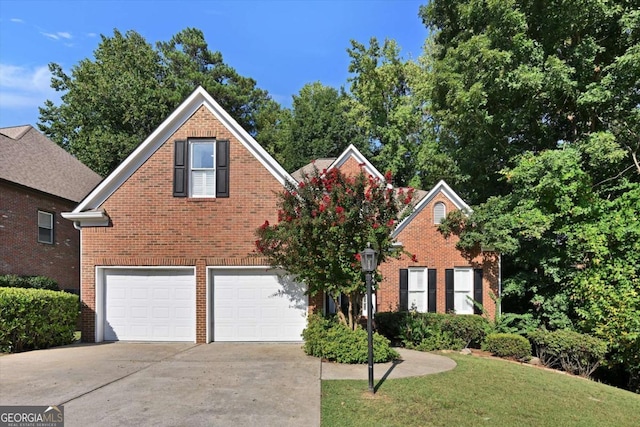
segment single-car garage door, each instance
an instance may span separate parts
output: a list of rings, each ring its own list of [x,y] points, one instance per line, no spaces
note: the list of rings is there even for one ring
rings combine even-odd
[[[104,272],[105,294],[105,313],[104,340],[178,341],[195,341],[195,281],[192,269],[108,269]]]
[[[213,341],[302,341],[301,334],[306,325],[306,318],[308,307],[308,300],[302,285],[288,280],[282,279],[272,272],[267,272],[252,270],[232,270],[226,271],[212,270],[211,277],[213,306]]]

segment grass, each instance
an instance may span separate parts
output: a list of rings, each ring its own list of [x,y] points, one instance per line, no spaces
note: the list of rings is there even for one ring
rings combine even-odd
[[[448,354],[458,365],[454,370],[430,376],[389,380],[382,383],[374,397],[367,392],[367,381],[335,380],[322,382],[322,426],[329,426],[537,426],[630,426],[637,427],[640,423],[640,396],[630,392],[580,378],[500,360]]]

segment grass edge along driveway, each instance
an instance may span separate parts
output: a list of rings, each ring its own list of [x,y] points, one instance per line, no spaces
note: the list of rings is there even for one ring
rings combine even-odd
[[[453,354],[446,354],[459,364],[454,370],[434,375],[410,378],[388,380],[382,383],[374,397],[367,392],[367,381],[339,380],[322,381],[321,421],[323,426],[497,426],[597,426],[638,427],[640,420],[640,395],[577,377],[500,360]]]

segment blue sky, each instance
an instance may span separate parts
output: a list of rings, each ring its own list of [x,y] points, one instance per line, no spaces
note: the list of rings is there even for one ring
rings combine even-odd
[[[138,0],[118,1],[96,0],[90,1],[72,0],[62,1],[0,0],[0,127],[38,123],[38,108],[48,98],[58,103],[59,95],[50,88],[50,76],[47,65],[52,62],[59,63],[67,73],[84,58],[91,58],[100,41],[100,35],[112,36],[114,28],[122,31],[135,30],[149,42],[166,41],[184,28],[193,27],[202,30],[211,50],[221,52],[225,61],[242,75],[254,78],[260,88],[267,90],[275,100],[289,107],[292,95],[297,94],[304,84],[316,81],[334,87],[347,86],[349,57],[346,52],[352,38],[366,45],[371,37],[395,39],[402,49],[403,58],[418,58],[428,32],[418,16],[418,8],[427,0],[390,0],[368,1],[361,0],[287,1],[198,1]]]

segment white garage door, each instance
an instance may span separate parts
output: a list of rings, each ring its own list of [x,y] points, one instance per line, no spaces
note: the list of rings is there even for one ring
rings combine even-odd
[[[276,274],[254,271],[212,271],[213,323],[213,341],[302,341],[301,334],[306,325],[306,318],[308,306],[308,300],[302,285],[291,281],[280,279]]]
[[[153,269],[113,269],[105,271],[105,308],[104,340],[178,341],[195,341],[195,281],[192,269],[165,270]]]

